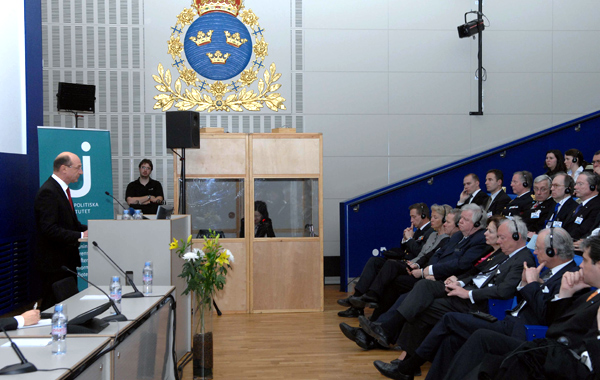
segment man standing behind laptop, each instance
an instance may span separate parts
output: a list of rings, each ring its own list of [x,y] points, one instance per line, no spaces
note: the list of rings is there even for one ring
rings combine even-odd
[[[126,191],[126,200],[130,207],[141,210],[143,214],[157,214],[158,205],[162,204],[164,197],[163,190],[160,182],[149,178],[153,170],[153,163],[148,159],[143,159],[139,164],[140,177],[136,180],[128,184]]]

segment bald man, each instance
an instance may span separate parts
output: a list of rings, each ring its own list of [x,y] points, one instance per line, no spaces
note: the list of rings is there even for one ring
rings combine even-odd
[[[42,274],[42,311],[54,305],[55,301],[52,292],[52,284],[62,279],[73,275],[61,270],[63,265],[74,271],[81,265],[78,240],[87,236],[87,226],[80,223],[75,212],[68,185],[77,182],[83,172],[80,158],[75,154],[68,152],[63,152],[56,157],[53,166],[53,173],[40,188],[36,196],[34,206],[36,219],[38,256],[36,261]]]

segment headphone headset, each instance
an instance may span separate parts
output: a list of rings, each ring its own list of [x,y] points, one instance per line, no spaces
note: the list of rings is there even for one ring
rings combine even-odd
[[[577,156],[574,156],[572,160],[573,163],[577,163],[578,161],[578,160]]]
[[[515,241],[518,241],[519,239],[518,226],[515,220],[516,219],[512,219],[513,222],[515,226],[516,232],[515,231],[512,235],[512,239]]]
[[[455,222],[455,226],[458,227],[459,227],[459,223],[462,216],[459,213],[459,217],[457,218]],[[456,219],[456,214],[455,213],[455,217]]]
[[[427,218],[426,214],[424,212],[424,203],[420,203],[421,211],[421,219],[423,219]]]
[[[527,180],[524,180],[523,184],[522,182],[523,187],[525,187],[525,188],[529,187],[529,182],[528,184]]]
[[[442,219],[442,223],[445,223],[446,222],[446,218],[447,212],[445,207],[443,205],[442,207],[444,211],[444,214]]]
[[[483,217],[483,211],[482,211],[479,218],[478,219],[473,225],[474,228],[479,228],[477,227],[481,226],[481,221]]]
[[[549,247],[546,248],[546,255],[549,257],[553,257],[555,254],[553,247],[553,231],[554,227],[551,227],[550,230],[550,236],[549,234],[550,239],[550,243]]]
[[[565,187],[565,194],[570,194],[572,190],[571,189],[570,187]]]

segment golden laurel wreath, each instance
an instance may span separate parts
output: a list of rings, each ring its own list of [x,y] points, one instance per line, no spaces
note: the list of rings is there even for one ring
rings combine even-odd
[[[153,97],[156,101],[153,108],[167,111],[174,106],[179,110],[188,110],[196,106],[196,111],[227,111],[231,110],[240,112],[244,109],[251,111],[258,111],[265,105],[270,109],[276,112],[280,109],[285,110],[284,99],[280,93],[274,93],[282,86],[277,82],[282,75],[276,72],[276,65],[272,62],[268,70],[265,68],[262,80],[258,77],[265,58],[268,54],[268,45],[265,41],[256,14],[250,9],[244,11],[240,14],[242,22],[253,30],[255,41],[253,48],[254,59],[252,67],[243,71],[238,80],[229,84],[217,81],[211,84],[199,79],[197,73],[192,69],[186,67],[184,59],[181,54],[184,46],[181,40],[181,35],[184,27],[192,24],[197,13],[191,8],[186,8],[177,17],[177,22],[172,29],[171,37],[168,43],[168,52],[173,58],[173,65],[180,75],[172,86],[172,76],[170,70],[165,70],[162,64],[158,65],[158,75],[153,75],[153,79],[158,83],[155,88],[162,93]],[[258,93],[244,87],[238,91],[237,82],[242,86],[248,86],[258,80]],[[182,81],[190,88],[182,89]],[[196,86],[199,81],[202,87]]]

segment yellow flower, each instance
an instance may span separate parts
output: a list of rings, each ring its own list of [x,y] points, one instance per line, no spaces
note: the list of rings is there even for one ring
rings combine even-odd
[[[190,235],[187,240],[187,244],[190,244],[192,240],[192,235]]]
[[[215,260],[222,266],[229,264],[228,257],[226,253],[224,252],[219,255],[219,257]]]
[[[177,249],[179,245],[178,246],[178,241],[174,238],[173,237],[173,242],[170,243],[170,247],[171,251],[173,249]]]

